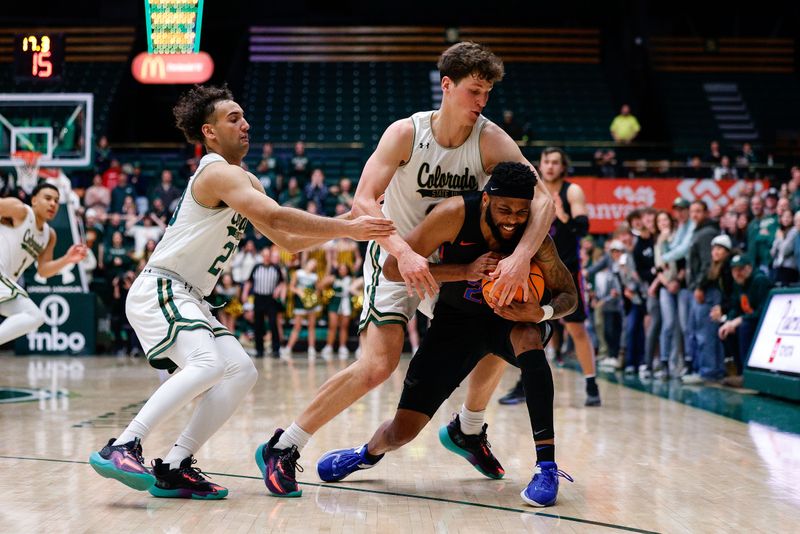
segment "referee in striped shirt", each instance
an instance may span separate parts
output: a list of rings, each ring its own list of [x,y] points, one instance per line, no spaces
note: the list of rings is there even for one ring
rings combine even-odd
[[[272,356],[278,359],[281,343],[281,339],[278,325],[279,315],[283,310],[278,298],[285,289],[284,276],[279,265],[279,252],[276,247],[272,252],[268,247],[261,250],[263,262],[255,266],[244,285],[242,301],[246,303],[251,293],[254,298],[254,308],[253,313],[256,353],[256,357],[264,357],[264,343],[263,339],[265,334],[264,321],[266,316],[269,321],[272,340]]]

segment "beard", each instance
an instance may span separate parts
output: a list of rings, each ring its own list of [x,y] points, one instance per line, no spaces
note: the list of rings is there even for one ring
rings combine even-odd
[[[526,224],[521,224],[514,232],[511,238],[505,238],[500,229],[493,219],[490,212],[490,202],[485,209],[485,221],[489,227],[493,236],[498,243],[500,248],[499,252],[505,255],[509,255],[513,253],[525,230]]]

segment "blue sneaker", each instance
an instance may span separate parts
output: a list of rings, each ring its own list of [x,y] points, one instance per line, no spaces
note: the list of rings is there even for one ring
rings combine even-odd
[[[320,479],[326,482],[335,482],[343,479],[355,471],[369,469],[375,466],[384,455],[380,455],[377,460],[371,462],[366,458],[367,448],[366,444],[358,448],[339,449],[330,451],[321,456],[317,463],[317,472]]]
[[[573,483],[572,477],[563,471],[559,470],[555,462],[539,462],[536,466],[536,471],[531,481],[525,489],[520,494],[521,498],[528,504],[537,507],[547,507],[555,504],[557,498],[559,482],[558,477],[562,477]]]

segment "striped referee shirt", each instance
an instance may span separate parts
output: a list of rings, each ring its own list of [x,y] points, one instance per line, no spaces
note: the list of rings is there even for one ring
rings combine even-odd
[[[271,296],[276,288],[283,280],[283,274],[278,266],[271,264],[258,264],[253,269],[249,278],[252,285],[252,293],[261,296]]]

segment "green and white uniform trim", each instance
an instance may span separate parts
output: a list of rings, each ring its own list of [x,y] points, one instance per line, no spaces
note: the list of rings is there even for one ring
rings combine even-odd
[[[175,275],[159,269],[145,268],[131,287],[126,304],[126,314],[140,341],[151,366],[158,369],[173,369],[177,367],[170,356],[179,332],[200,329],[207,330],[214,338],[232,334],[211,313],[211,307],[202,297],[199,291]]]
[[[376,242],[370,241],[367,251],[368,259],[364,266],[365,290],[364,297],[364,303],[358,328],[359,334],[371,323],[378,325],[396,324],[405,325],[414,313],[420,302],[417,296],[409,297],[404,283],[393,282],[386,279],[382,272],[382,265],[388,255]]]
[[[27,292],[12,280],[0,272],[0,303],[7,302],[21,296],[25,298],[29,298]]]

